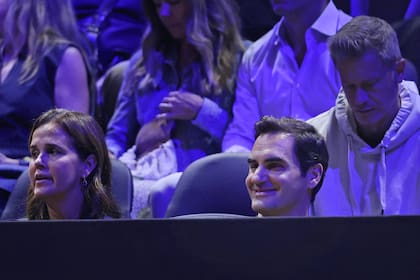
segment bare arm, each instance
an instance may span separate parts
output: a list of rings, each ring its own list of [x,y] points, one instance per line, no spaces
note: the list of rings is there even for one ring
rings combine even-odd
[[[61,62],[57,69],[55,80],[55,89],[54,93],[55,99],[55,104],[57,107],[88,113],[89,107],[89,90],[86,66],[80,51],[74,47],[70,47],[66,49]]]

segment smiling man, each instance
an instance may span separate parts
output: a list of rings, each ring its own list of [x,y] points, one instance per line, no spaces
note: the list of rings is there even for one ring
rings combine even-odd
[[[328,153],[324,140],[310,124],[291,118],[277,118],[265,116],[255,124],[255,141],[249,159],[249,172],[245,182],[252,202],[252,208],[261,216],[305,216],[310,214],[311,204],[322,184],[323,178],[328,165]]]
[[[330,156],[330,163],[323,187],[314,203],[315,215],[330,216],[420,214],[420,99],[415,83],[402,80],[405,62],[401,56],[397,36],[391,26],[383,20],[375,17],[361,16],[353,19],[329,40],[329,49],[340,75],[343,87],[338,96],[335,107],[309,121],[325,137]]]

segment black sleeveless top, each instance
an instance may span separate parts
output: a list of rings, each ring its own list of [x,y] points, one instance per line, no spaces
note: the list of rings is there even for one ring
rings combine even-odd
[[[54,93],[56,72],[65,51],[71,45],[67,44],[58,44],[44,57],[40,60],[39,69],[35,76],[22,84],[18,81],[23,65],[23,58],[19,58],[9,73],[4,82],[0,83],[0,151],[6,155],[13,158],[21,158],[29,154],[28,147],[28,139],[31,128],[34,121],[40,114],[54,107]]]

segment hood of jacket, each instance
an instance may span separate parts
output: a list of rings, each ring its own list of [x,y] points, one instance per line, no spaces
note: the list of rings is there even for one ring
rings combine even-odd
[[[347,100],[342,89],[337,97],[336,106],[336,117],[340,128],[354,147],[360,149],[361,154],[370,155],[374,155],[380,153],[381,147],[388,151],[391,151],[397,148],[401,145],[411,136],[420,129],[420,99],[416,84],[414,82],[404,81],[399,85],[399,93],[401,100],[401,106],[396,116],[384,136],[380,144],[373,148],[368,145],[358,136],[355,121],[353,117]]]

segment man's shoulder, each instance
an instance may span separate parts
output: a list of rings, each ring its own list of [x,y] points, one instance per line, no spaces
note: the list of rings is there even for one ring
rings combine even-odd
[[[265,53],[267,48],[271,48],[271,46],[273,43],[274,37],[274,33],[276,29],[277,23],[273,28],[263,35],[258,39],[250,44],[247,48],[244,54],[244,56],[248,57],[249,58],[254,57],[260,54],[261,53]]]
[[[335,117],[335,106],[328,110],[321,113],[314,117],[307,120],[308,123],[316,127],[321,125],[325,125],[324,126],[331,121],[331,119]]]

